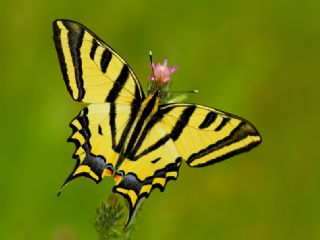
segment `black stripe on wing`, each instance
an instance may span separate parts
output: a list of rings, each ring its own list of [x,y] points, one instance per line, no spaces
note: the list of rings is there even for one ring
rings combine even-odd
[[[73,26],[75,25],[68,23],[70,22],[65,22],[64,25],[68,30],[68,36],[69,42],[68,42],[71,54],[74,67],[75,74],[77,87],[79,91],[77,100],[80,101],[83,99],[85,92],[83,80],[82,75],[82,63],[80,50],[83,40],[84,33],[84,29]]]
[[[56,49],[58,56],[59,61],[62,74],[63,74],[63,78],[65,82],[68,91],[73,97],[73,92],[70,86],[69,78],[67,72],[67,67],[65,59],[61,42],[61,29],[58,27],[57,22],[56,20],[53,24],[53,37],[55,44]]]
[[[216,119],[218,115],[217,113],[210,111],[206,116],[202,123],[199,125],[199,129],[201,129],[208,128]]]
[[[106,73],[110,60],[111,62],[112,57],[112,53],[106,48],[105,48],[102,54],[100,65],[100,67],[103,73]]]
[[[220,123],[214,130],[215,131],[219,131],[224,127],[225,127],[230,120],[230,118],[228,117],[223,117],[222,121]]]
[[[63,25],[68,31],[68,45],[72,59],[73,64],[76,83],[78,90],[78,95],[76,99],[77,101],[81,101],[84,97],[85,93],[84,85],[82,75],[82,63],[80,49],[83,43],[84,29],[79,26],[72,23],[68,21],[62,21]],[[65,82],[70,93],[73,97],[73,92],[69,85],[69,79],[67,73],[67,69],[65,61],[64,54],[63,50],[61,46],[61,32],[58,26],[57,21],[53,22],[54,34],[54,38],[59,59]],[[64,49],[65,51],[68,49]]]
[[[119,132],[119,129],[117,129],[116,122],[116,104],[111,105],[110,112],[110,123],[112,138],[112,146],[114,151],[118,153],[120,153],[128,137],[129,132],[138,114],[141,104],[140,99],[136,98],[135,98],[131,104],[131,109],[130,114],[128,118],[128,120],[124,129],[122,132]],[[117,134],[121,134],[117,143],[116,141],[116,136]],[[118,159],[120,160],[117,163],[117,165],[120,165],[122,159]],[[123,154],[121,156],[123,159]]]
[[[99,45],[96,40],[97,39],[93,39],[92,44],[92,46],[90,52],[90,56],[91,60],[95,60],[94,59],[97,48]]]
[[[244,139],[249,136],[259,136],[256,129],[250,124],[246,122],[242,122],[235,128],[234,128],[230,134],[224,138],[215,143],[210,145],[196,153],[190,155],[187,160],[188,166],[194,161],[203,157],[213,152],[223,148],[240,141]],[[200,167],[210,165],[214,163],[219,162],[235,155],[248,151],[254,147],[260,144],[261,141],[253,141],[247,145],[240,148],[237,148],[218,157],[201,164],[196,165],[192,167]]]
[[[142,112],[140,117],[137,122],[133,131],[128,141],[125,152],[124,151],[124,156],[128,156],[131,153],[134,146],[136,144],[140,134],[141,134],[141,130],[147,118],[151,116],[150,115],[155,108],[156,103],[158,99],[158,93],[156,92],[147,103]]]
[[[183,110],[182,114],[181,114],[179,119],[177,120],[176,124],[172,130],[170,136],[171,134],[171,138],[175,141],[177,140],[183,131],[184,129],[188,124],[189,120],[191,117],[196,108],[196,105],[191,105],[189,106]]]
[[[125,84],[128,79],[129,75],[129,69],[127,65],[125,64],[124,64],[120,73],[113,85],[112,89],[110,91],[106,99],[106,102],[115,102],[115,101],[119,95],[120,91],[121,91]]]

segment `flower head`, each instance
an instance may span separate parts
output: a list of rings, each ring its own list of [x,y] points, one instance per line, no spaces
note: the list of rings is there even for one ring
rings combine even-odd
[[[174,66],[170,68],[167,63],[168,63],[167,59],[165,59],[163,63],[164,64],[158,63],[156,65],[153,63],[151,63],[151,67],[153,72],[153,76],[149,76],[148,78],[150,81],[154,81],[158,83],[161,86],[165,85],[167,83],[171,80],[170,75],[174,73],[177,69],[177,66]]]

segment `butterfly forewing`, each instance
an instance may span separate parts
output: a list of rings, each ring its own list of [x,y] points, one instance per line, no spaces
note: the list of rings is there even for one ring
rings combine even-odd
[[[261,142],[261,137],[255,128],[247,121],[237,116],[200,105],[184,104],[171,104],[161,107],[160,111],[168,111],[162,120],[163,125],[166,131],[170,133],[181,156],[190,166],[195,167],[205,166],[223,160],[236,154],[250,150]]]
[[[58,20],[53,23],[54,33],[54,39],[62,72],[68,90],[74,100],[89,103],[114,102],[131,104],[133,100],[140,102],[144,98],[144,94],[140,84],[133,72],[126,62],[114,51],[91,31],[79,23],[67,20]]]

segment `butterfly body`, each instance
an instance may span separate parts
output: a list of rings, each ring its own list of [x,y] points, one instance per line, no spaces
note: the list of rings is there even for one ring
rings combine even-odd
[[[215,163],[242,152],[250,150],[261,142],[261,138],[254,126],[243,118],[215,109],[200,105],[184,103],[178,104],[160,104],[160,94],[156,89],[146,97],[137,78],[127,63],[110,47],[91,31],[79,23],[68,20],[57,20],[53,23],[54,39],[62,73],[68,90],[73,99],[80,102],[89,103],[70,124],[73,132],[68,141],[76,143],[76,149],[73,156],[77,161],[75,168],[65,182],[63,187],[72,180],[80,176],[88,177],[98,183],[106,176],[114,175],[116,181],[113,191],[123,195],[128,201],[130,207],[129,220],[132,216],[139,200],[144,197],[148,197],[153,188],[158,188],[163,191],[168,181],[177,179],[180,166],[184,160],[190,167],[201,167]]]

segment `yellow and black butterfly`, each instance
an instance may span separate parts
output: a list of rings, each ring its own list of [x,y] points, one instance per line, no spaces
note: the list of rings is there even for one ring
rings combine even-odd
[[[136,76],[126,62],[110,47],[90,30],[75,21],[65,20],[56,20],[53,24],[53,36],[64,80],[68,90],[74,100],[85,103],[89,103],[70,124],[73,132],[69,140],[77,145],[73,156],[77,161],[75,168],[65,182],[62,188],[72,180],[80,176],[85,176],[99,183],[104,176],[114,175],[116,181],[113,191],[120,194],[126,198],[130,207],[128,223],[140,199],[148,197],[153,188],[158,188],[163,191],[168,181],[177,179],[179,168],[183,160],[191,167],[202,167],[218,162],[237,154],[250,150],[261,142],[261,138],[254,126],[244,119],[228,113],[200,105],[192,104],[160,104],[159,90],[146,96]]]

